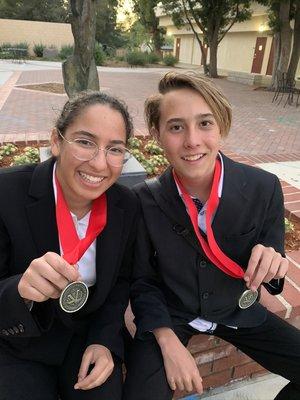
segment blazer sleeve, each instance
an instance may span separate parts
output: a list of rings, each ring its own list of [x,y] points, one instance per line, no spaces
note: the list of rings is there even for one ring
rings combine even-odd
[[[280,183],[278,178],[273,174],[274,178],[273,193],[271,198],[269,204],[261,233],[258,242],[259,243],[267,247],[272,247],[284,257],[285,257],[284,246],[285,226],[284,223],[284,202],[283,195]],[[282,292],[284,284],[284,279],[273,279],[268,283],[263,283],[264,286],[269,293],[273,295],[276,295]]]
[[[173,326],[164,295],[160,287],[160,279],[156,269],[155,253],[144,219],[141,218],[138,225],[137,240],[135,248],[135,255],[133,271],[133,281],[131,287],[131,302],[132,310],[135,316],[135,321],[137,328],[136,336],[141,339],[146,339],[150,332],[159,327],[168,327],[173,329]]]
[[[45,318],[45,308],[49,305],[39,304],[35,305],[33,310],[31,312],[18,292],[18,284],[21,278],[22,274],[10,275],[10,266],[13,261],[11,257],[10,249],[12,245],[9,235],[2,220],[0,218],[0,337],[6,339],[7,341],[14,340],[15,338],[40,336],[43,330],[49,326],[50,324],[51,315],[47,314]],[[42,323],[40,324],[39,316],[42,315]]]
[[[121,267],[120,267],[116,281],[104,303],[94,315],[90,323],[87,345],[96,344],[100,344],[106,347],[117,356],[122,359],[124,358],[123,329],[125,325],[124,320],[124,315],[129,302],[129,298],[130,282],[132,270],[133,256],[136,233],[137,222],[139,218],[139,210],[137,209],[134,217],[131,221],[131,229],[125,247],[125,251],[123,255]]]

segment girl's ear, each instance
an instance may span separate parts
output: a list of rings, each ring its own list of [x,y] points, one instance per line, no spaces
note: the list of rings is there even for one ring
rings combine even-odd
[[[56,128],[53,128],[51,135],[50,142],[51,152],[54,157],[58,157],[60,153],[60,147],[59,143],[60,141],[58,133]]]

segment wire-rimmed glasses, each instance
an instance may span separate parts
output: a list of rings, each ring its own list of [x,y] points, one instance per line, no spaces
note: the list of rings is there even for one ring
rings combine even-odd
[[[117,146],[113,146],[106,148],[101,148],[94,142],[88,139],[82,138],[77,138],[73,140],[69,140],[64,137],[57,128],[57,131],[62,139],[70,145],[72,154],[75,158],[81,161],[90,161],[95,158],[98,154],[100,150],[103,151],[107,162],[112,166],[118,167],[122,166],[127,162],[131,155],[128,149],[121,145]]]

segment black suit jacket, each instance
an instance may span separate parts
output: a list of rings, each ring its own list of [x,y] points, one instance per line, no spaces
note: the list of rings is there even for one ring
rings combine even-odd
[[[176,324],[184,324],[200,316],[207,320],[232,326],[247,327],[258,325],[265,319],[266,311],[258,302],[246,310],[241,310],[238,306],[238,300],[241,294],[246,288],[243,280],[231,278],[209,262],[199,245],[184,204],[179,195],[170,168],[159,179],[160,184],[156,186],[154,197],[145,183],[136,186],[135,190],[141,200],[143,217],[139,223],[131,298],[131,302],[137,325],[137,334],[141,337],[147,332],[162,326],[172,327]],[[284,255],[284,219],[283,198],[280,183],[276,176],[262,170],[235,162],[224,156],[224,179],[222,196],[213,223],[213,229],[216,240],[222,250],[246,270],[252,247],[259,243],[273,248]],[[284,280],[274,280],[266,288],[273,294],[281,293]]]
[[[74,332],[86,335],[87,345],[94,343],[103,344],[118,356],[123,357],[123,343],[121,333],[124,320],[124,312],[128,303],[133,247],[135,237],[138,202],[135,195],[128,189],[118,184],[113,185],[107,192],[108,213],[107,224],[96,243],[96,283],[87,303],[79,312],[72,314],[63,313],[55,299],[40,303],[35,303],[31,312],[27,308],[17,289],[18,283],[22,274],[33,259],[41,256],[49,251],[59,253],[59,244],[55,213],[55,202],[52,183],[53,160],[49,160],[44,163],[4,169],[0,170],[0,186],[1,190],[0,205],[0,346],[22,358],[26,358],[52,364],[60,363]]]

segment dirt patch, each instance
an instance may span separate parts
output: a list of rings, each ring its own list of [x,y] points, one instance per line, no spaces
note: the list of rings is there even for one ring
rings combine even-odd
[[[18,86],[18,88],[34,90],[52,93],[59,94],[66,94],[65,92],[64,85],[61,83],[44,83],[40,84],[24,85]]]

